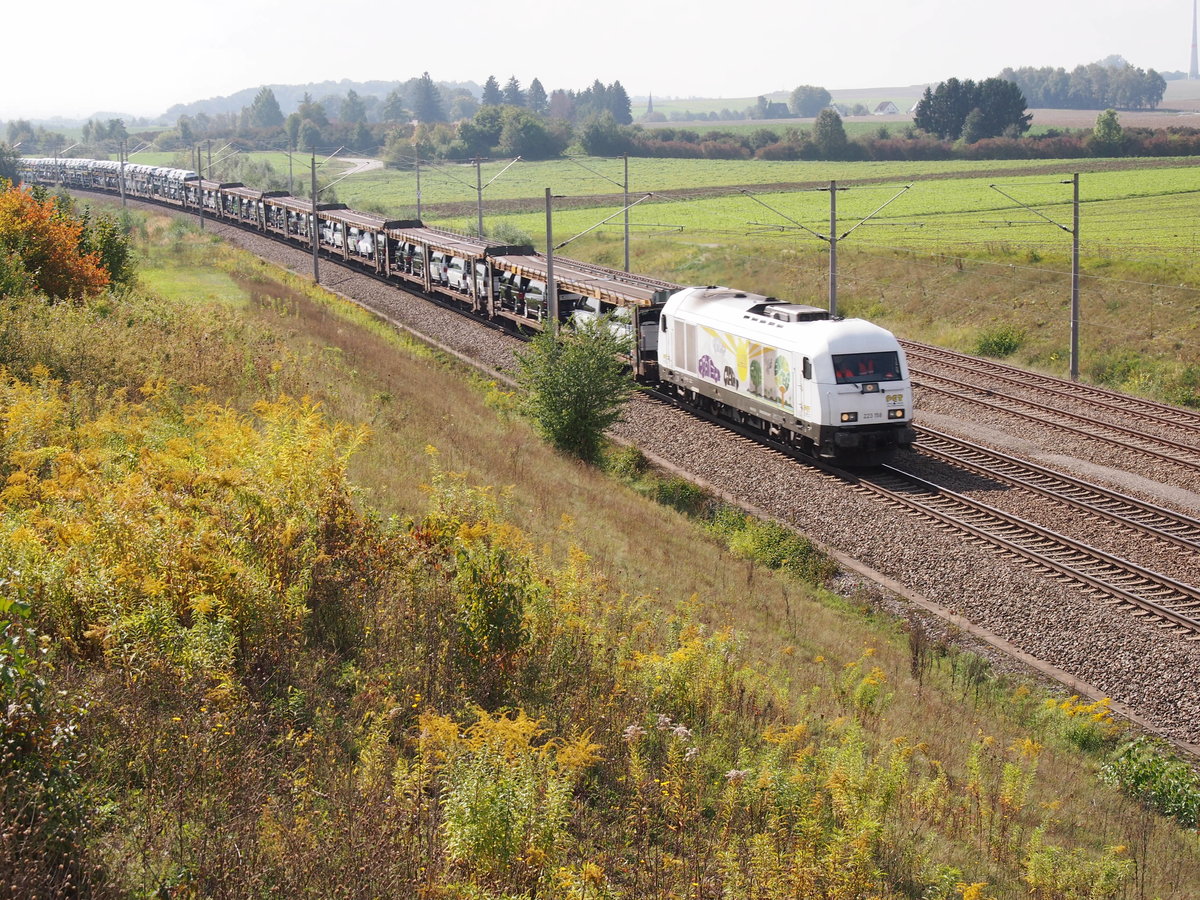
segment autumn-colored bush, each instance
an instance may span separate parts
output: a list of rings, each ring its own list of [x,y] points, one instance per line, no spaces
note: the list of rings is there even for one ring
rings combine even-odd
[[[98,253],[81,251],[81,237],[84,231],[84,222],[66,214],[49,198],[36,198],[31,191],[4,184],[0,186],[0,256],[5,260],[0,266],[0,274],[5,283],[0,285],[6,292],[26,278],[39,290],[54,299],[78,299],[101,292],[111,281]]]

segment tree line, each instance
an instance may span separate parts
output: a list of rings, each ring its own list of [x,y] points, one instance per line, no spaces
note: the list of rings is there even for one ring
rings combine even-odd
[[[914,123],[916,127],[939,138],[954,140],[962,139],[967,143],[1001,136],[1018,137],[1028,130],[1032,116],[1026,112],[1026,100],[1016,83],[999,78],[990,78],[980,82],[950,78],[934,88],[927,86],[914,111]]]
[[[547,89],[536,77],[526,87],[513,75],[504,84],[489,74],[477,98],[468,86],[434,82],[428,72],[397,85],[385,97],[361,95],[355,90],[318,99],[306,92],[293,112],[285,114],[272,89],[264,86],[240,112],[180,116],[174,128],[148,136],[158,150],[184,150],[206,140],[231,140],[242,149],[278,147],[301,151],[339,146],[354,152],[382,155],[391,165],[410,165],[414,157],[454,159],[501,155],[538,159],[557,157],[568,150],[599,155],[741,159],[931,159],[998,154],[1014,159],[1098,155],[1103,148],[1156,155],[1184,153],[1192,140],[1179,130],[1166,139],[1150,140],[1131,130],[1120,143],[1095,139],[1088,130],[1029,137],[1029,105],[1109,109],[1153,107],[1160,101],[1166,84],[1158,73],[1134,68],[1118,56],[1066,72],[1061,69],[1005,69],[1000,76],[977,82],[952,78],[927,88],[915,108],[912,127],[882,127],[848,140],[840,116],[869,112],[861,103],[852,108],[834,104],[829,90],[815,85],[798,85],[784,104],[761,97],[745,114],[751,117],[818,119],[811,128],[758,129],[750,133],[634,125],[630,97],[618,80],[606,85],[598,79],[582,90]],[[56,153],[66,145],[65,137],[18,119],[7,124],[9,144],[27,152]],[[88,121],[81,132],[85,151],[97,155],[116,152],[129,134],[122,119]],[[651,105],[643,119],[647,125],[665,120]]]
[[[415,147],[439,156],[473,155],[506,146],[515,154],[537,159],[560,154],[571,140],[573,123],[608,114],[621,124],[633,122],[629,96],[619,81],[607,85],[598,80],[581,91],[557,89],[548,93],[536,77],[526,88],[513,76],[502,89],[494,75],[487,78],[480,99],[466,89],[439,85],[426,73],[393,89],[385,98],[362,96],[352,89],[344,95],[316,99],[306,92],[295,111],[285,116],[271,88],[263,86],[251,102],[236,114],[181,116],[175,127],[159,134],[154,143],[162,150],[183,149],[200,140],[234,138],[247,142],[247,146],[280,145],[299,151],[340,145],[362,153],[384,152],[395,161],[412,156]]]
[[[1076,67],[1069,73],[1063,68],[1041,67],[1004,68],[1000,77],[1017,85],[1029,103],[1036,108],[1077,109],[1154,109],[1162,102],[1167,82],[1158,72],[1133,67],[1118,56],[1106,60]]]
[[[622,126],[605,116],[576,127],[571,149],[587,155],[659,158],[885,161],[968,159],[1046,159],[1133,156],[1184,156],[1200,154],[1200,129],[1180,127],[1165,129],[1121,128],[1116,111],[1101,113],[1095,128],[1049,129],[1036,136],[1011,132],[992,137],[972,137],[969,131],[956,139],[943,138],[912,125],[881,124],[869,132],[850,137],[839,114],[833,109],[822,110],[811,127],[759,128],[751,131],[707,130],[669,126],[647,128],[640,124]],[[455,145],[453,129],[446,129],[447,151],[469,156],[466,148]],[[516,146],[501,139],[495,150],[514,156]],[[421,153],[436,152],[437,147],[423,146]]]

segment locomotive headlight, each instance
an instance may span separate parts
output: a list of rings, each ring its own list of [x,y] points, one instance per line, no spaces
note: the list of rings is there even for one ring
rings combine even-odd
[[[888,410],[888,415],[889,419],[903,419],[905,415],[905,411],[902,407]]]
[[[858,418],[858,412],[843,412],[840,416],[841,422],[845,423],[852,422],[856,422]]]

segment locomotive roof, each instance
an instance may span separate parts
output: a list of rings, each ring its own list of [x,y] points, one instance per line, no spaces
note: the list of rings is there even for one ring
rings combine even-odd
[[[847,353],[897,348],[898,344],[891,332],[866,320],[831,318],[826,310],[816,307],[789,303],[761,295],[719,287],[687,289],[672,296],[664,311],[683,320],[749,338],[757,342],[809,353]]]

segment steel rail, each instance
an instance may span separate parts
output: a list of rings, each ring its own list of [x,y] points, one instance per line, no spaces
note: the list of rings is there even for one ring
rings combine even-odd
[[[947,463],[1070,505],[1085,512],[1097,515],[1189,550],[1200,551],[1200,519],[1074,477],[966,440],[923,426],[918,426],[916,449],[923,454]]]
[[[1193,420],[1183,421],[1178,417],[1168,417],[1155,412],[1139,411],[1125,399],[1120,401],[1093,397],[1086,391],[1079,392],[1037,383],[1024,378],[993,371],[990,366],[966,363],[940,358],[933,354],[916,353],[908,352],[907,356],[910,361],[915,358],[926,361],[934,365],[966,373],[978,378],[981,371],[986,373],[985,377],[1024,390],[1102,409],[1124,419],[1134,419],[1187,432],[1200,443],[1200,416]]]
[[[912,379],[914,386],[1032,421],[1042,426],[1049,426],[1105,442],[1126,450],[1132,450],[1191,469],[1200,469],[1200,448],[1194,447],[1108,423],[1102,423],[1029,400],[1011,397],[960,383],[951,379],[927,374],[920,380]],[[1059,418],[1079,423],[1084,427],[1073,427],[1062,422],[1030,414],[1002,403],[993,403],[972,394],[984,394],[1032,408]],[[1129,440],[1122,440],[1095,433],[1095,429],[1104,429],[1125,435]],[[948,383],[958,389],[941,388],[931,385],[927,379]],[[1153,445],[1171,449],[1173,453],[1153,449]],[[1181,452],[1191,459],[1180,458]]]
[[[1183,408],[1102,388],[1027,370],[996,361],[909,340],[899,340],[906,353],[943,360],[954,359],[970,365],[974,368],[1001,372],[1008,376],[1060,389],[1080,397],[1090,397],[1117,404],[1126,409],[1133,407],[1149,410],[1154,414],[1174,423],[1200,428],[1200,413]]]
[[[848,476],[847,480],[865,491],[874,493],[919,514],[941,522],[1084,585],[1090,589],[1109,595],[1118,603],[1134,607],[1143,613],[1164,619],[1167,627],[1183,629],[1191,633],[1188,639],[1200,639],[1200,620],[1181,610],[1200,610],[1200,590],[1043,527],[933,484],[916,476],[885,466],[879,474]],[[884,484],[889,478],[895,486]]]

